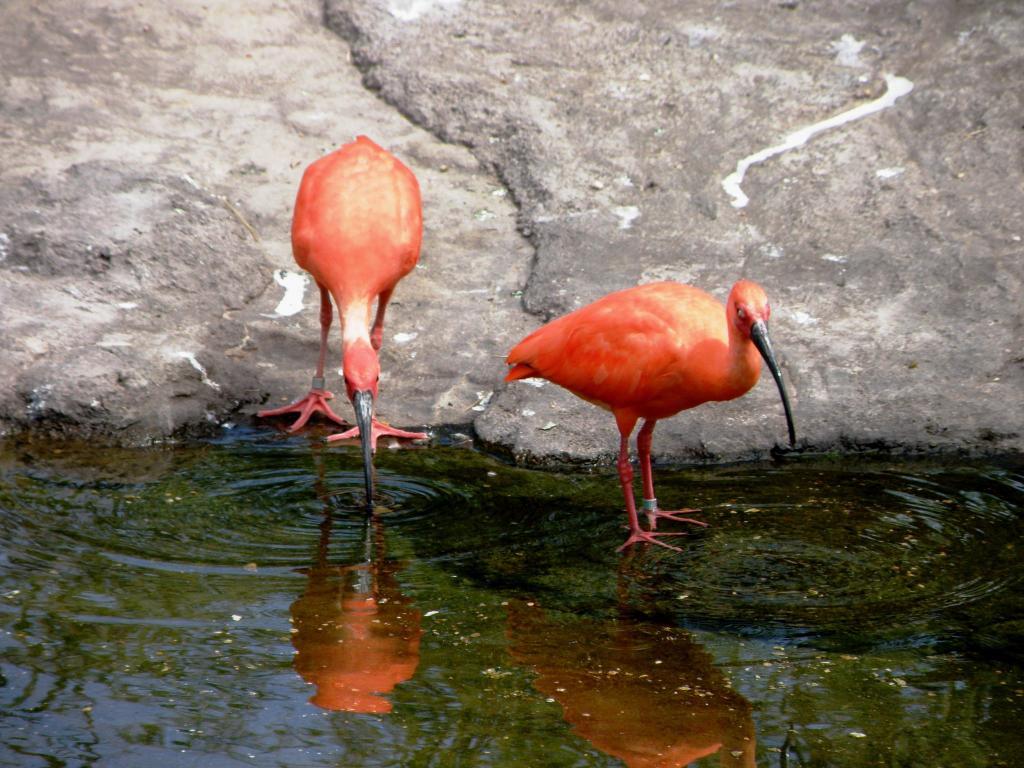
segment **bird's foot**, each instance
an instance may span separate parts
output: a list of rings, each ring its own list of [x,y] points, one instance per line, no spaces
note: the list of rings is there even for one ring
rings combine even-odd
[[[327,402],[334,397],[333,393],[320,387],[313,387],[306,396],[286,406],[279,408],[259,411],[257,415],[262,418],[279,416],[291,413],[298,413],[299,417],[288,429],[292,432],[297,431],[303,427],[314,413],[321,413],[327,418],[343,426],[347,426],[347,422],[333,411]]]
[[[383,436],[391,436],[406,439],[425,439],[429,437],[427,433],[407,431],[395,428],[383,422],[373,419],[371,427],[371,446],[375,452],[377,439]],[[359,427],[357,426],[344,432],[331,435],[327,437],[327,441],[331,442],[346,439],[360,438]]]
[[[686,535],[683,533],[658,533],[651,531],[644,531],[640,528],[632,531],[628,539],[615,551],[619,552],[636,543],[646,543],[655,544],[677,552],[683,551],[678,547],[673,546],[665,542],[660,540],[660,537]]]
[[[709,525],[704,522],[684,515],[700,512],[700,510],[688,508],[670,511],[658,510],[656,499],[643,499],[643,508],[648,520],[650,530],[656,530],[658,519],[664,519],[673,521],[693,524],[704,527]]]

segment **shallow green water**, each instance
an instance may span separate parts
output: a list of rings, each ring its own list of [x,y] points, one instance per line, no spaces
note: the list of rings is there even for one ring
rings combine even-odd
[[[1024,752],[1024,566],[1020,561],[1024,466],[815,461],[656,473],[662,502],[701,507],[710,527],[682,540],[684,553],[649,548],[618,556],[624,522],[614,473],[562,475],[516,469],[454,446],[379,453],[381,512],[371,524],[363,517],[358,453],[352,448],[321,449],[314,440],[250,434],[225,443],[136,452],[0,448],[0,764],[23,766],[642,766],[669,765],[958,766],[1018,765]]]

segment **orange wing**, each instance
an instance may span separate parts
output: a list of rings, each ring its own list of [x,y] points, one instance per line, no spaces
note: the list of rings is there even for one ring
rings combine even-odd
[[[342,294],[372,296],[391,288],[416,265],[419,255],[422,237],[422,219],[419,186],[414,174],[396,158],[364,136],[311,164],[304,174],[296,200],[292,231],[293,251],[297,263],[312,274],[319,283],[338,289]]]
[[[700,289],[666,281],[616,292],[547,324],[520,342],[510,353],[506,361],[513,366],[505,380],[538,376],[549,380],[596,404],[612,409],[631,408],[646,416],[660,418],[705,401],[703,379],[714,366],[709,364],[727,354],[728,338],[722,305]]]

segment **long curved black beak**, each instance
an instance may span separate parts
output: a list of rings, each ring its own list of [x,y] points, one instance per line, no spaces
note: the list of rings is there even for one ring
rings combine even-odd
[[[763,320],[756,320],[751,327],[751,339],[764,359],[775,380],[779,390],[783,404],[788,428],[790,445],[794,448],[796,442],[795,429],[790,404],[780,371],[773,352],[768,334],[767,326]]]
[[[369,390],[356,390],[353,396],[353,404],[356,422],[359,430],[363,456],[363,465],[367,510],[372,512],[373,506],[373,494],[374,490],[373,479],[374,468],[373,462],[372,420],[374,407],[373,396]]]

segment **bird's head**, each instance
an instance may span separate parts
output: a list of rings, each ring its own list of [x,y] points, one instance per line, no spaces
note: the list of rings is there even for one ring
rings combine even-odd
[[[343,373],[347,394],[353,406],[362,446],[364,477],[368,510],[373,508],[373,470],[372,457],[374,450],[374,441],[372,437],[372,426],[375,401],[377,397],[380,372],[379,360],[376,352],[366,340],[359,340],[345,349],[343,360]]]
[[[748,280],[739,280],[733,287],[730,293],[727,308],[730,323],[746,337],[751,338],[752,329],[755,323],[759,321],[766,325],[770,317],[771,309],[767,296],[762,288],[758,284]]]
[[[727,314],[730,324],[738,330],[742,336],[753,343],[769,368],[776,383],[783,403],[788,429],[790,445],[794,447],[796,441],[794,424],[788,397],[769,337],[767,324],[771,313],[770,305],[763,289],[757,284],[748,280],[739,280],[731,289],[727,305]]]
[[[378,385],[380,373],[380,366],[377,353],[367,341],[359,340],[346,348],[343,358],[343,375],[349,399],[354,401],[356,393],[362,391],[369,392],[375,400],[378,393]]]

